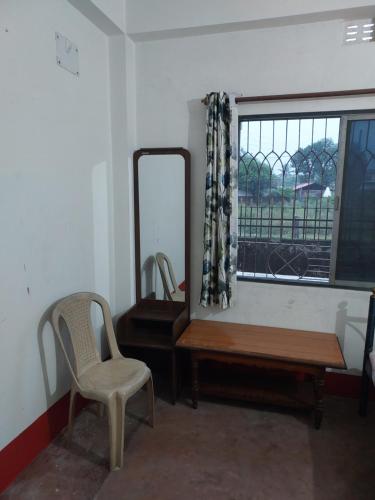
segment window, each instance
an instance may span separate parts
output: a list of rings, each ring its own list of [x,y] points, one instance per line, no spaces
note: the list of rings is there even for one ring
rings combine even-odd
[[[258,279],[364,287],[375,284],[375,117],[371,115],[327,115],[292,115],[285,117],[241,117],[239,125],[238,206],[238,277],[242,279]]]

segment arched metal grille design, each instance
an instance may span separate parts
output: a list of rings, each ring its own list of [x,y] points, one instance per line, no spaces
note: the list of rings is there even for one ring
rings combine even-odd
[[[329,273],[337,166],[339,125],[340,117],[303,118],[254,120],[242,119],[240,123],[240,147],[238,185],[238,267],[239,275],[251,277],[328,281]]]

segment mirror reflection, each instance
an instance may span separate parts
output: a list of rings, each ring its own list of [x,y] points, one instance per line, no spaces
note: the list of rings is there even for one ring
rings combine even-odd
[[[185,162],[183,156],[177,155],[144,155],[139,158],[138,165],[139,210],[140,232],[141,298],[185,302]]]

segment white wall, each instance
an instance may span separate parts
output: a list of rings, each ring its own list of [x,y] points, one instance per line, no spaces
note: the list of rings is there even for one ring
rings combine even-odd
[[[109,19],[123,31],[125,27],[125,8],[126,0],[92,0],[92,3],[96,5],[100,11],[106,15]]]
[[[113,269],[115,290],[114,291],[115,300],[112,304],[112,313],[116,315],[124,311],[132,304],[134,296],[133,278],[134,274],[133,248],[134,244],[133,235],[133,213],[132,180],[131,172],[132,166],[131,158],[134,147],[133,129],[135,125],[133,118],[134,112],[129,95],[132,81],[131,52],[131,42],[123,35],[109,36],[109,69],[110,91],[110,114],[112,145],[112,180],[113,198],[112,202],[113,218],[113,233],[112,237],[113,249]]]
[[[72,5],[104,33],[111,36],[125,33],[125,0],[66,0]]]
[[[241,29],[245,27],[265,27],[283,24],[291,24],[342,18],[355,19],[374,15],[375,9],[373,2],[366,0],[266,0],[233,0],[229,1],[225,0],[161,0],[154,1],[146,0],[127,0],[126,23],[128,34],[136,40],[183,36],[190,34],[208,33]]]
[[[69,378],[48,326],[38,333],[38,325],[44,311],[56,300],[70,293],[85,290],[96,290],[112,300],[113,293],[111,213],[111,142],[109,113],[108,42],[106,37],[65,0],[5,1],[0,2],[0,58],[2,62],[0,85],[0,159],[0,337],[1,341],[0,386],[0,449],[29,425],[69,389]],[[54,31],[61,32],[77,44],[80,52],[80,78],[76,77],[56,65]]]
[[[339,335],[349,368],[360,370],[369,293],[365,292],[282,285],[239,282],[237,304],[230,311],[222,312],[198,307],[201,275],[204,199],[205,159],[205,109],[200,100],[207,92],[220,89],[251,95],[373,87],[375,79],[375,66],[370,62],[374,59],[375,44],[365,44],[347,47],[342,45],[342,21],[327,22],[176,39],[137,43],[137,124],[138,142],[141,147],[182,146],[190,150],[192,157],[191,209],[192,213],[192,312],[195,317],[334,332]],[[239,107],[239,114],[271,113],[314,110],[375,108],[375,97],[366,98],[260,104]]]

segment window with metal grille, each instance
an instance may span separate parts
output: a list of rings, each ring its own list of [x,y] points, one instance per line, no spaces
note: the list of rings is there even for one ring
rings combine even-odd
[[[365,287],[373,284],[375,277],[375,118],[370,115],[356,116],[324,115],[320,114],[279,117],[241,117],[239,125],[238,206],[238,276],[242,279],[259,279],[328,284],[336,284]]]

